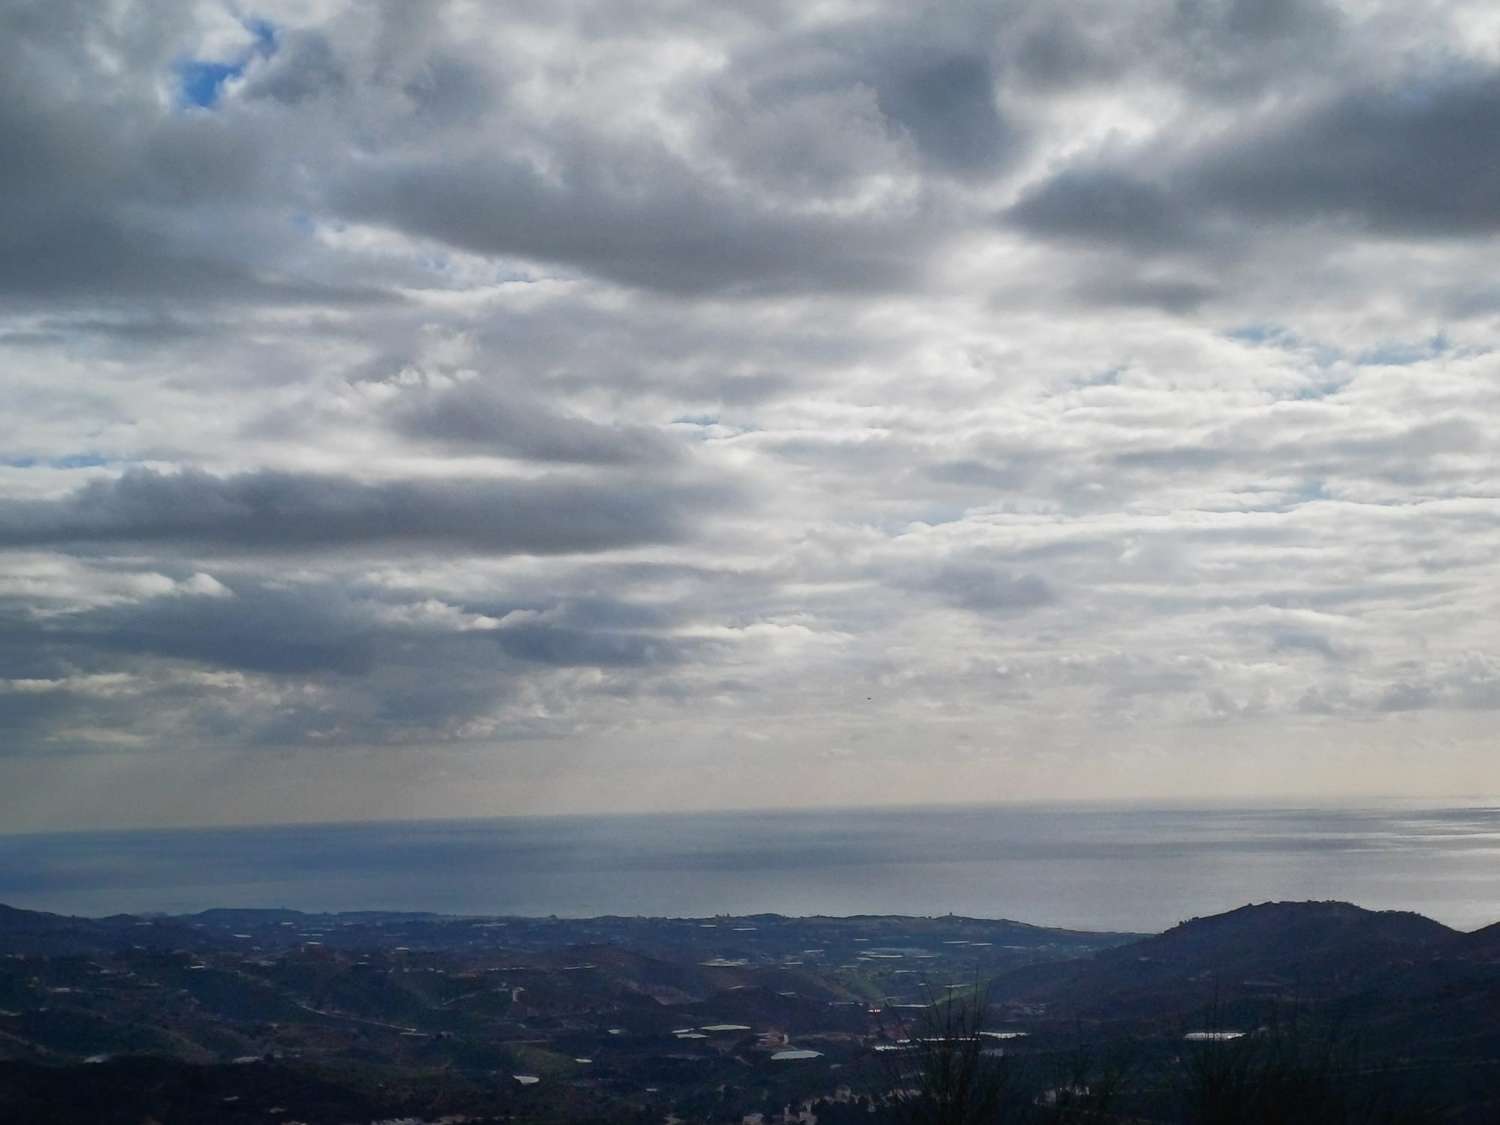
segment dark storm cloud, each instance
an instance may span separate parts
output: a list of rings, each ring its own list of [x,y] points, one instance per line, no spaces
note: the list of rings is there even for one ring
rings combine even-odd
[[[930,35],[908,18],[876,17],[732,51],[723,69],[674,83],[669,104],[707,149],[686,151],[662,132],[609,136],[586,119],[557,118],[517,136],[517,144],[375,153],[337,183],[328,200],[341,213],[478,252],[559,263],[628,284],[673,293],[703,291],[740,294],[883,289],[919,281],[935,251],[962,228],[941,183],[945,176],[974,182],[1004,172],[1025,150],[1025,129],[1002,108],[1000,77],[989,49],[995,18],[960,15],[957,29]],[[860,187],[871,179],[893,175],[911,186],[888,201],[860,199]],[[726,159],[737,175],[727,182],[720,169]]]
[[[1168,194],[1156,186],[1114,169],[1067,169],[1025,194],[1009,211],[1008,218],[1023,229],[1042,236],[1088,242],[1103,240],[1119,242],[1141,250],[1169,249],[1191,242],[1195,231],[1187,224],[1192,220]]]
[[[1114,245],[1138,254],[1182,252],[1219,260],[1241,255],[1251,235],[1277,229],[1288,234],[1309,226],[1352,232],[1369,231],[1406,238],[1447,237],[1481,234],[1500,229],[1500,74],[1473,66],[1398,82],[1344,88],[1313,98],[1293,99],[1287,106],[1233,125],[1204,142],[1173,150],[1162,142],[1115,163],[1066,167],[1026,190],[1006,214],[1007,221],[1030,234],[1087,245]]]
[[[332,587],[280,589],[243,583],[229,596],[176,596],[151,599],[142,603],[107,607],[67,617],[45,632],[54,643],[129,656],[145,654],[245,670],[285,675],[313,672],[360,674],[371,672],[382,634],[394,631],[380,628],[370,613],[371,607]]]
[[[707,653],[712,643],[672,635],[672,612],[593,597],[512,612],[504,605],[485,606],[508,620],[478,617],[462,607],[438,606],[419,592],[404,594],[333,579],[269,582],[259,578],[212,582],[201,577],[168,593],[36,618],[0,599],[5,641],[0,646],[0,716],[13,736],[0,750],[0,758],[34,752],[96,751],[109,732],[199,744],[286,745],[464,739],[471,724],[504,707],[533,679],[584,668],[640,676],[667,672]]]
[[[182,544],[200,548],[261,551],[343,549],[365,545],[404,545],[414,548],[460,547],[477,552],[547,554],[594,551],[681,539],[691,530],[693,517],[729,498],[724,489],[649,482],[594,483],[550,477],[527,480],[411,480],[369,485],[346,477],[263,472],[220,477],[195,470],[166,474],[137,468],[112,481],[96,481],[57,501],[7,500],[0,504],[0,546],[95,543]]]
[[[1126,19],[1135,26],[1122,34],[1121,27],[1110,18],[1126,16],[1120,5],[1107,2],[1099,5],[1034,5],[997,39],[1005,71],[1023,89],[1053,94],[1116,80],[1140,63],[1141,50],[1130,40],[1140,35],[1141,12],[1130,12]],[[1145,39],[1159,43],[1161,39],[1146,34]]]
[[[811,302],[793,318],[779,318],[775,332],[760,331],[753,319],[741,320],[733,315],[701,319],[683,315],[681,301],[668,295],[640,301],[623,311],[577,303],[510,312],[503,320],[477,325],[472,336],[487,358],[485,369],[516,365],[516,357],[545,357],[545,388],[563,396],[604,392],[613,400],[657,396],[707,407],[760,405],[767,400],[815,390],[827,376],[827,368],[878,359],[890,347],[874,329],[856,334],[842,330]],[[400,367],[400,363],[383,363],[382,371]]]
[[[427,662],[435,669],[460,659],[499,676],[508,669],[491,645],[513,660],[562,667],[626,667],[677,663],[695,647],[661,632],[642,631],[641,624],[663,624],[638,615],[629,623],[610,607],[585,602],[562,607],[562,612],[522,613],[518,621],[455,632],[451,622],[423,619],[423,605],[368,591],[349,591],[329,582],[280,587],[240,581],[220,595],[179,594],[66,615],[30,630],[33,640],[62,653],[89,654],[93,663],[111,656],[154,656],[280,676],[320,673],[367,677],[382,667]]]
[[[1154,0],[1131,3],[1078,1],[1072,4],[1018,4],[1006,9],[994,32],[996,50],[1006,72],[1028,88],[1052,94],[1135,81],[1159,82],[1190,91],[1196,99],[1217,102],[1241,102],[1269,89],[1282,89],[1343,62],[1348,40],[1345,16],[1336,5],[1315,0]]]
[[[76,721],[79,714],[98,709],[98,704],[79,693],[63,691],[27,691],[0,693],[0,725],[10,734],[0,752],[1,756],[30,750],[35,736],[61,721]]]
[[[672,635],[672,630],[687,616],[688,606],[678,603],[669,606],[621,600],[613,597],[585,595],[558,600],[554,597],[540,599],[537,609],[523,609],[510,616],[499,606],[486,607],[485,613],[502,618],[502,626],[488,633],[507,656],[525,662],[564,667],[642,668],[673,665],[708,656],[713,645],[705,640]],[[567,583],[553,582],[554,588]]]
[[[1056,600],[1056,593],[1046,580],[1035,574],[1014,575],[992,567],[976,564],[949,564],[938,569],[927,584],[928,589],[957,606],[980,613],[998,613],[1022,611],[1050,604]]]
[[[440,387],[405,388],[384,412],[395,430],[407,437],[472,451],[541,461],[604,465],[669,464],[681,456],[681,446],[662,432],[638,426],[606,425],[548,408],[518,390],[472,381]]]
[[[1166,12],[1160,25],[1146,24],[1157,36],[1147,56],[1161,72],[1199,92],[1226,98],[1243,98],[1270,84],[1284,83],[1337,59],[1344,45],[1342,13],[1334,5],[1318,0],[1174,0],[1157,8]]]
[[[5,56],[8,48],[0,47],[0,186],[0,293],[53,298],[73,293],[114,294],[127,287],[143,295],[186,289],[202,294],[225,291],[244,294],[256,284],[245,263],[214,256],[176,237],[170,223],[138,205],[154,193],[173,192],[166,181],[180,179],[180,203],[204,203],[220,189],[244,198],[245,181],[253,178],[256,157],[243,143],[217,130],[180,130],[174,138],[170,164],[152,168],[149,159],[122,136],[141,131],[126,111],[37,97],[42,81]],[[160,149],[159,139],[148,136],[146,145]],[[137,199],[122,198],[122,187]],[[13,40],[8,52],[18,53]]]
[[[739,52],[709,86],[708,106],[728,99],[734,103],[739,130],[714,133],[714,140],[742,158],[758,149],[744,140],[762,135],[759,125],[773,120],[794,131],[813,114],[841,113],[822,120],[823,133],[794,148],[762,147],[748,167],[782,181],[816,197],[873,168],[869,162],[882,141],[891,142],[884,158],[912,156],[929,173],[974,181],[1002,172],[1026,152],[1026,127],[1003,107],[1003,67],[997,61],[1003,13],[956,6],[932,18],[888,13],[839,24]],[[865,96],[874,99],[866,113]]]
[[[213,583],[208,591],[186,589],[152,597],[122,601],[39,617],[15,614],[5,628],[13,658],[0,661],[0,670],[12,679],[67,682],[71,676],[121,671],[137,657],[156,657],[279,675],[318,673],[363,674],[372,670],[380,645],[396,634],[416,635],[418,631],[381,622],[381,602],[334,584],[276,584],[239,580],[231,587]]]
[[[1223,290],[1217,286],[1194,278],[1135,276],[1119,270],[1104,270],[1072,287],[1072,291],[1087,303],[1111,306],[1154,308],[1171,314],[1188,314],[1221,294]]]
[[[125,291],[134,299],[165,298],[294,305],[363,303],[394,300],[390,293],[357,284],[327,285],[313,281],[268,277],[191,245],[174,246],[177,239],[171,231],[146,225],[136,227],[115,217],[66,212],[47,216],[42,225],[28,227],[23,220],[0,234],[0,292],[24,303],[91,300],[108,304]]]
[[[830,288],[856,290],[884,287],[914,276],[921,226],[875,218],[821,219],[781,212],[705,183],[657,144],[557,145],[555,166],[545,172],[519,159],[495,155],[457,159],[391,161],[367,166],[338,190],[332,204],[348,215],[437,239],[477,253],[524,257],[571,265],[623,283],[672,292],[719,291],[752,293]]]
[[[378,299],[378,289],[355,279],[293,276],[278,267],[301,238],[284,217],[291,181],[274,175],[285,151],[258,121],[164,111],[156,96],[157,73],[168,69],[174,36],[183,21],[179,4],[163,2],[148,13],[137,8],[112,27],[95,20],[92,6],[61,3],[54,5],[10,5],[0,15],[0,214],[0,292],[13,301],[118,304],[165,298],[299,305]]]
[[[1458,72],[1418,77],[1396,84],[1342,90],[1330,99],[1228,137],[1197,154],[1181,178],[1191,198],[1249,216],[1290,220],[1345,220],[1406,236],[1474,234],[1500,228],[1500,74],[1458,67]]]
[[[282,37],[277,51],[267,64],[258,68],[246,82],[244,96],[249,99],[269,99],[288,105],[297,105],[321,96],[342,92],[350,84],[350,78],[327,36],[316,29],[296,29]]]
[[[923,470],[930,479],[941,484],[1006,492],[1017,491],[1035,477],[1037,465],[1031,457],[984,459],[970,458],[940,461]]]
[[[1046,578],[1034,573],[1016,571],[999,558],[991,559],[980,553],[934,563],[894,564],[884,576],[886,581],[897,587],[933,595],[947,604],[979,614],[1000,615],[1023,613],[1053,604],[1058,600],[1057,590]]]
[[[879,107],[892,123],[909,134],[922,154],[946,170],[970,176],[994,172],[1020,149],[1019,131],[1000,114],[989,58],[973,51],[907,49],[880,60],[874,74]]]

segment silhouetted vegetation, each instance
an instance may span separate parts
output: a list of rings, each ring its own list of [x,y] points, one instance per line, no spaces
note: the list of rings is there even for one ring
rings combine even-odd
[[[1024,1057],[1006,1049],[1002,1040],[986,1035],[989,1006],[986,990],[977,984],[972,989],[931,1001],[916,1020],[899,1022],[880,1056],[888,1061],[881,1067],[889,1118],[904,1125],[1073,1125],[1109,1121],[1125,1085],[1123,1068],[1100,1065],[1082,1045],[1055,1057]]]
[[[1436,1120],[1437,1106],[1419,1104],[1416,1094],[1399,1088],[1390,1069],[1361,1063],[1356,1037],[1344,1030],[1316,1029],[1303,1020],[1293,1019],[1231,1041],[1195,1043],[1183,1054],[1180,1093],[1182,1120],[1193,1125],[1403,1125]]]
[[[1448,1119],[1434,1093],[1408,1081],[1398,1068],[1373,1064],[1361,1058],[1357,1036],[1346,1026],[1322,1027],[1294,1014],[1238,1037],[1184,1042],[1182,1052],[1162,1065],[1143,1062],[1137,1075],[1118,1063],[1104,1065],[1092,1048],[1082,1045],[1056,1055],[1007,1053],[984,1035],[988,1005],[981,989],[961,996],[936,1002],[897,1036],[881,1074],[888,1090],[875,1119],[909,1125],[1073,1125],[1115,1123],[1178,1125],[1419,1125]]]

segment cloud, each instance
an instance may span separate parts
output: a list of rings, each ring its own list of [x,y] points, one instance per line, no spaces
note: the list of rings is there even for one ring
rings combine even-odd
[[[1147,252],[1171,250],[1193,241],[1192,218],[1161,188],[1112,169],[1068,169],[1030,190],[1007,213],[1008,220],[1025,230],[1044,236],[1088,242],[1101,240],[1119,242]]]
[[[689,532],[690,516],[728,498],[725,492],[666,482],[654,488],[549,478],[522,480],[448,480],[366,483],[343,477],[267,472],[220,477],[192,469],[170,474],[133,468],[114,480],[91,482],[61,500],[12,501],[0,507],[0,546],[91,543],[178,544],[212,550],[327,550],[366,546],[460,547],[478,552],[552,554],[604,550],[683,538]]]
[[[595,631],[564,626],[520,624],[499,630],[496,640],[505,653],[518,659],[556,665],[637,666],[675,662],[686,657],[682,645],[647,634]]]
[[[1469,73],[1460,67],[1457,74],[1416,75],[1400,86],[1341,90],[1324,101],[1277,118],[1236,138],[1232,148],[1221,141],[1201,153],[1182,174],[1191,191],[1207,203],[1255,216],[1271,216],[1296,222],[1309,220],[1350,221],[1401,236],[1462,235],[1494,229],[1500,221],[1500,205],[1496,205],[1496,125],[1500,120],[1500,76],[1487,69]]]
[[[1017,613],[1048,605],[1057,600],[1057,593],[1046,580],[1033,573],[1012,574],[1001,565],[972,560],[945,562],[926,572],[905,580],[918,589],[924,590],[953,605],[978,613]]]
[[[1004,120],[998,108],[990,62],[985,55],[971,51],[933,49],[897,53],[880,64],[876,84],[878,104],[888,119],[907,132],[923,155],[941,167],[963,175],[991,173],[1013,156],[1021,141],[1014,126]]]
[[[52,641],[135,655],[145,654],[252,671],[285,674],[319,671],[366,674],[373,666],[379,629],[366,610],[345,594],[333,589],[282,589],[245,586],[231,598],[208,596],[151,599],[143,603],[103,608],[67,616],[42,630]]]
[[[1259,256],[1296,256],[1293,238],[1311,238],[1326,253],[1329,239],[1353,240],[1368,236],[1415,240],[1471,237],[1495,230],[1500,216],[1494,203],[1495,125],[1500,108],[1500,79],[1491,65],[1473,64],[1439,68],[1286,98],[1223,129],[1182,139],[1154,137],[1134,150],[1117,148],[1102,160],[1073,162],[1027,186],[1002,217],[1027,234],[1099,250],[1211,263],[1230,272]],[[1097,284],[1083,289],[1103,297],[1119,289]],[[1196,301],[1179,304],[1179,312],[1191,309]]]
[[[920,266],[917,232],[874,216],[824,219],[778,213],[751,200],[732,197],[705,183],[650,142],[627,147],[594,144],[556,154],[560,165],[547,173],[526,163],[487,155],[437,161],[406,160],[364,170],[341,189],[333,204],[346,215],[439,240],[470,251],[571,265],[613,280],[676,293],[875,288],[891,286]]]
[[[589,669],[604,673],[662,675],[724,642],[680,635],[676,615],[596,598],[547,603],[521,596],[505,605],[466,607],[353,582],[303,576],[294,582],[241,578],[229,586],[200,573],[162,591],[105,605],[71,608],[39,619],[14,616],[7,623],[5,647],[0,647],[0,710],[20,737],[6,753],[99,751],[99,738],[78,738],[69,731],[117,729],[123,742],[177,737],[212,746],[308,745],[466,741],[482,733],[503,736],[517,725],[534,732],[547,726],[524,702],[550,690],[547,681]],[[523,715],[504,717],[519,700]]]
[[[1500,292],[1492,278],[1499,59],[1488,5],[1239,0],[833,6],[574,2],[511,6],[60,1],[0,11],[0,360],[7,377],[0,423],[0,807],[9,825],[80,822],[70,760],[138,779],[148,757],[197,786],[183,806],[218,810],[210,779],[274,767],[305,784],[306,815],[356,815],[440,791],[468,812],[731,803],[1224,792],[1276,786],[1462,789],[1490,744],[1499,531]],[[326,777],[368,778],[369,803],[351,810]],[[791,795],[784,779],[811,761],[827,771]],[[225,816],[273,818],[280,810],[248,798]]]
[[[564,462],[602,465],[669,464],[681,456],[680,447],[660,432],[638,426],[608,425],[553,410],[527,397],[524,391],[495,388],[478,379],[444,386],[425,385],[404,390],[385,410],[393,428],[404,436],[441,445],[544,462]]]

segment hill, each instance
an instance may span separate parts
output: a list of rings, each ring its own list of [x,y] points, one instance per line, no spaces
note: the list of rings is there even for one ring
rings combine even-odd
[[[1215,916],[1190,919],[1156,936],[1104,950],[1087,959],[1029,967],[1002,976],[994,983],[994,997],[1017,1004],[1044,1004],[1092,1019],[1151,1018],[1213,1004],[1231,1004],[1246,997],[1274,997],[1303,1001],[1361,992],[1376,982],[1387,982],[1421,962],[1456,952],[1464,935],[1416,913],[1368,910],[1345,902],[1255,903]]]

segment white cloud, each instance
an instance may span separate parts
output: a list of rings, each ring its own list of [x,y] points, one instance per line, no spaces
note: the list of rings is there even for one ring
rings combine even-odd
[[[309,779],[299,816],[339,812],[336,760],[367,763],[362,801],[452,766],[473,784],[429,800],[453,811],[1131,793],[1441,787],[1470,775],[1496,705],[1500,560],[1500,293],[1492,279],[1500,76],[1482,3],[956,5],[921,20],[902,5],[365,5],[279,1],[258,6],[59,3],[0,15],[0,145],[28,155],[0,170],[0,360],[7,374],[0,430],[0,717],[9,733],[0,779],[25,777],[27,823],[69,823],[71,762],[107,760],[120,779],[200,755],[252,775],[257,754]],[[183,106],[178,67],[189,60],[241,65],[210,109]],[[246,795],[226,816],[278,816]],[[258,48],[252,18],[274,26],[275,51]],[[223,770],[183,771],[207,792]]]

